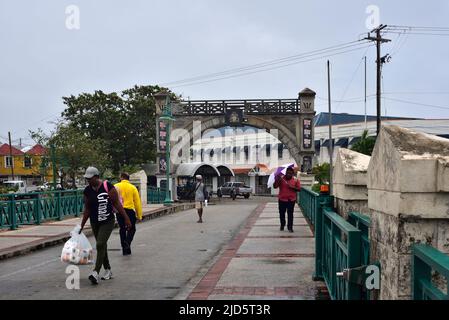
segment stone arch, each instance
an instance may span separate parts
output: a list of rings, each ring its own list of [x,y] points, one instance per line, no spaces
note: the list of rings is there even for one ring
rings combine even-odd
[[[267,129],[269,130],[278,129],[278,138],[283,144],[287,146],[288,150],[299,167],[302,162],[302,158],[300,154],[300,148],[297,143],[296,135],[294,131],[285,125],[271,117],[267,118],[263,116],[248,115],[246,118],[248,120],[243,124],[261,129]],[[193,146],[193,125],[194,121],[201,121],[201,137],[205,131],[211,129],[217,129],[226,126],[224,117],[184,117],[181,122],[175,123],[174,129],[183,129],[189,132],[190,138],[189,143]]]

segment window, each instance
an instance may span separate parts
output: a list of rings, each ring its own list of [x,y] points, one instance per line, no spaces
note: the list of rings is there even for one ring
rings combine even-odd
[[[250,150],[249,146],[244,146],[245,160],[248,160],[249,158],[249,154]]]
[[[271,146],[270,144],[266,144],[266,156],[269,157],[271,156]]]
[[[5,161],[5,168],[11,168],[13,165],[12,157],[10,156],[6,156],[4,157]]]
[[[32,166],[32,158],[28,156],[25,156],[24,159],[24,168],[31,168]]]
[[[278,159],[282,159],[283,158],[283,154],[284,146],[281,142],[279,145],[278,143]]]

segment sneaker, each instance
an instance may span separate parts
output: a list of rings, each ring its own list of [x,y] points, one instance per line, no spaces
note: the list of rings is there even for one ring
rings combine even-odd
[[[97,272],[95,271],[93,271],[89,276],[88,278],[91,282],[93,285],[97,285],[99,281],[99,276]]]
[[[280,228],[280,231],[284,231],[284,227],[282,225]]]
[[[113,278],[113,275],[110,269],[106,269],[104,275],[100,278],[103,280],[109,280]]]
[[[292,233],[294,232],[293,229],[289,229],[289,232]]]

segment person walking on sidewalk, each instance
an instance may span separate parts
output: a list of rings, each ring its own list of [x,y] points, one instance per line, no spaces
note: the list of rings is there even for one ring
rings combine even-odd
[[[280,230],[283,231],[286,223],[285,218],[286,210],[288,215],[288,220],[287,225],[289,232],[293,232],[293,213],[297,195],[296,193],[300,191],[300,181],[294,177],[294,171],[292,167],[287,168],[285,176],[280,175],[276,177],[274,184],[274,188],[279,188],[278,201],[279,205],[280,225]]]
[[[195,209],[196,207],[198,213],[199,219],[196,223],[203,223],[202,217],[203,213],[204,202],[208,199],[208,193],[205,185],[202,181],[202,176],[200,175],[196,175],[196,183],[194,188],[193,191],[195,195]]]
[[[131,255],[131,244],[135,235],[136,231],[136,220],[142,220],[142,206],[139,194],[139,192],[136,187],[129,182],[129,173],[122,173],[120,177],[121,182],[114,185],[118,190],[120,196],[122,200],[122,204],[131,222],[131,227],[128,231],[126,227],[125,221],[121,215],[117,212],[117,220],[120,227],[120,237],[123,255]]]
[[[97,256],[94,270],[89,276],[89,280],[94,284],[98,284],[99,280],[99,273],[103,265],[105,272],[101,279],[108,280],[112,278],[111,268],[107,252],[107,242],[111,234],[115,224],[115,220],[113,212],[113,206],[123,218],[128,229],[131,229],[131,223],[129,218],[121,204],[118,197],[117,191],[112,184],[107,181],[100,180],[99,176],[100,174],[98,169],[94,167],[88,167],[84,176],[89,184],[84,190],[84,209],[80,232],[82,231],[88,218],[89,218],[96,242]]]

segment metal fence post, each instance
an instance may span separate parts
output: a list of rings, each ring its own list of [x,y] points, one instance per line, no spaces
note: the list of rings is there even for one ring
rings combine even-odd
[[[348,246],[348,268],[352,268],[356,267],[360,265],[361,254],[361,230],[356,232],[352,232],[348,233],[348,238],[347,242]],[[352,282],[348,282],[348,286],[347,297],[348,300],[361,300],[361,289],[360,285]]]
[[[323,248],[324,244],[323,239],[324,228],[323,223],[323,212],[324,208],[331,208],[331,197],[326,195],[320,195],[316,200],[317,205],[316,205],[314,226],[315,244],[315,273],[313,279],[317,281],[323,280],[323,264],[324,260],[323,254],[324,250]]]
[[[57,220],[60,221],[62,220],[61,205],[61,193],[59,190],[56,194],[56,204],[57,216]]]
[[[41,221],[41,217],[40,202],[40,196],[38,193],[35,199],[35,223],[38,225],[40,225]]]
[[[15,230],[17,229],[17,225],[15,205],[15,199],[13,194],[11,197],[10,195],[9,206],[9,212],[10,224],[10,228],[11,230]]]

